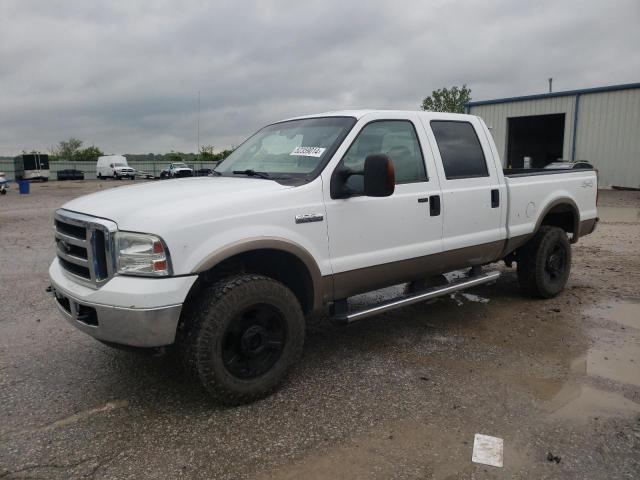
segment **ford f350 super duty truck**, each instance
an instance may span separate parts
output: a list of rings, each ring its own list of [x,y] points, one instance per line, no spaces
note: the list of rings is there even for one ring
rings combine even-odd
[[[593,169],[568,170],[530,169],[504,173],[492,136],[480,117],[442,113],[385,111],[342,111],[296,118],[266,126],[248,139],[217,167],[213,176],[116,188],[74,199],[55,212],[57,255],[48,271],[58,309],[73,325],[104,343],[143,347],[176,346],[185,365],[213,395],[227,404],[249,401],[274,391],[300,356],[305,336],[305,315],[323,309],[337,320],[346,322],[495,280],[499,273],[480,267],[501,260],[516,264],[519,282],[526,293],[541,298],[553,297],[563,290],[570,272],[571,244],[594,230],[596,224],[597,175]],[[402,296],[358,310],[349,309],[350,296],[406,282],[411,285]],[[469,273],[448,284],[432,286],[425,279],[462,268]]]

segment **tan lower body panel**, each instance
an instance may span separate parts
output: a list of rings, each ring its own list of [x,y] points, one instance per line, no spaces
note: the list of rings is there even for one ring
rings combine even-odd
[[[598,219],[597,218],[593,218],[593,219],[584,220],[579,223],[579,237],[585,236],[590,234],[595,230]]]
[[[333,275],[333,299],[340,299],[401,283],[420,279],[432,275],[439,274],[462,268],[489,263],[500,258],[506,242],[502,240],[485,244],[442,252],[435,254],[348,271]]]

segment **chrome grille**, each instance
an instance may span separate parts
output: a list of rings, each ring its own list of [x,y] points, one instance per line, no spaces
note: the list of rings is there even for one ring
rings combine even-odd
[[[56,249],[57,256],[63,269],[78,282],[93,287],[98,287],[113,276],[115,261],[113,243],[117,226],[114,222],[61,209],[56,211],[54,218]]]

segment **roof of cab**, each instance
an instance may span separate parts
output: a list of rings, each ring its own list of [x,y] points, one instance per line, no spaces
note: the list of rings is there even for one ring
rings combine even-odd
[[[444,119],[456,119],[460,120],[465,118],[474,117],[474,115],[440,112],[421,111],[401,110],[385,110],[363,109],[357,110],[343,110],[331,111],[294,117],[283,120],[283,121],[303,119],[307,118],[330,117],[353,117],[359,120],[363,117],[372,114],[391,114],[395,115],[410,114],[418,114],[429,119],[435,118]]]

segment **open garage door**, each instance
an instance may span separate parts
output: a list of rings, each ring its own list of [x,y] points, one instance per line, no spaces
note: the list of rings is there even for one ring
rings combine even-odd
[[[565,123],[565,114],[541,115],[508,118],[508,165],[512,168],[523,168],[523,157],[531,157],[531,168],[542,168],[551,162],[556,161],[563,156],[564,131]]]

